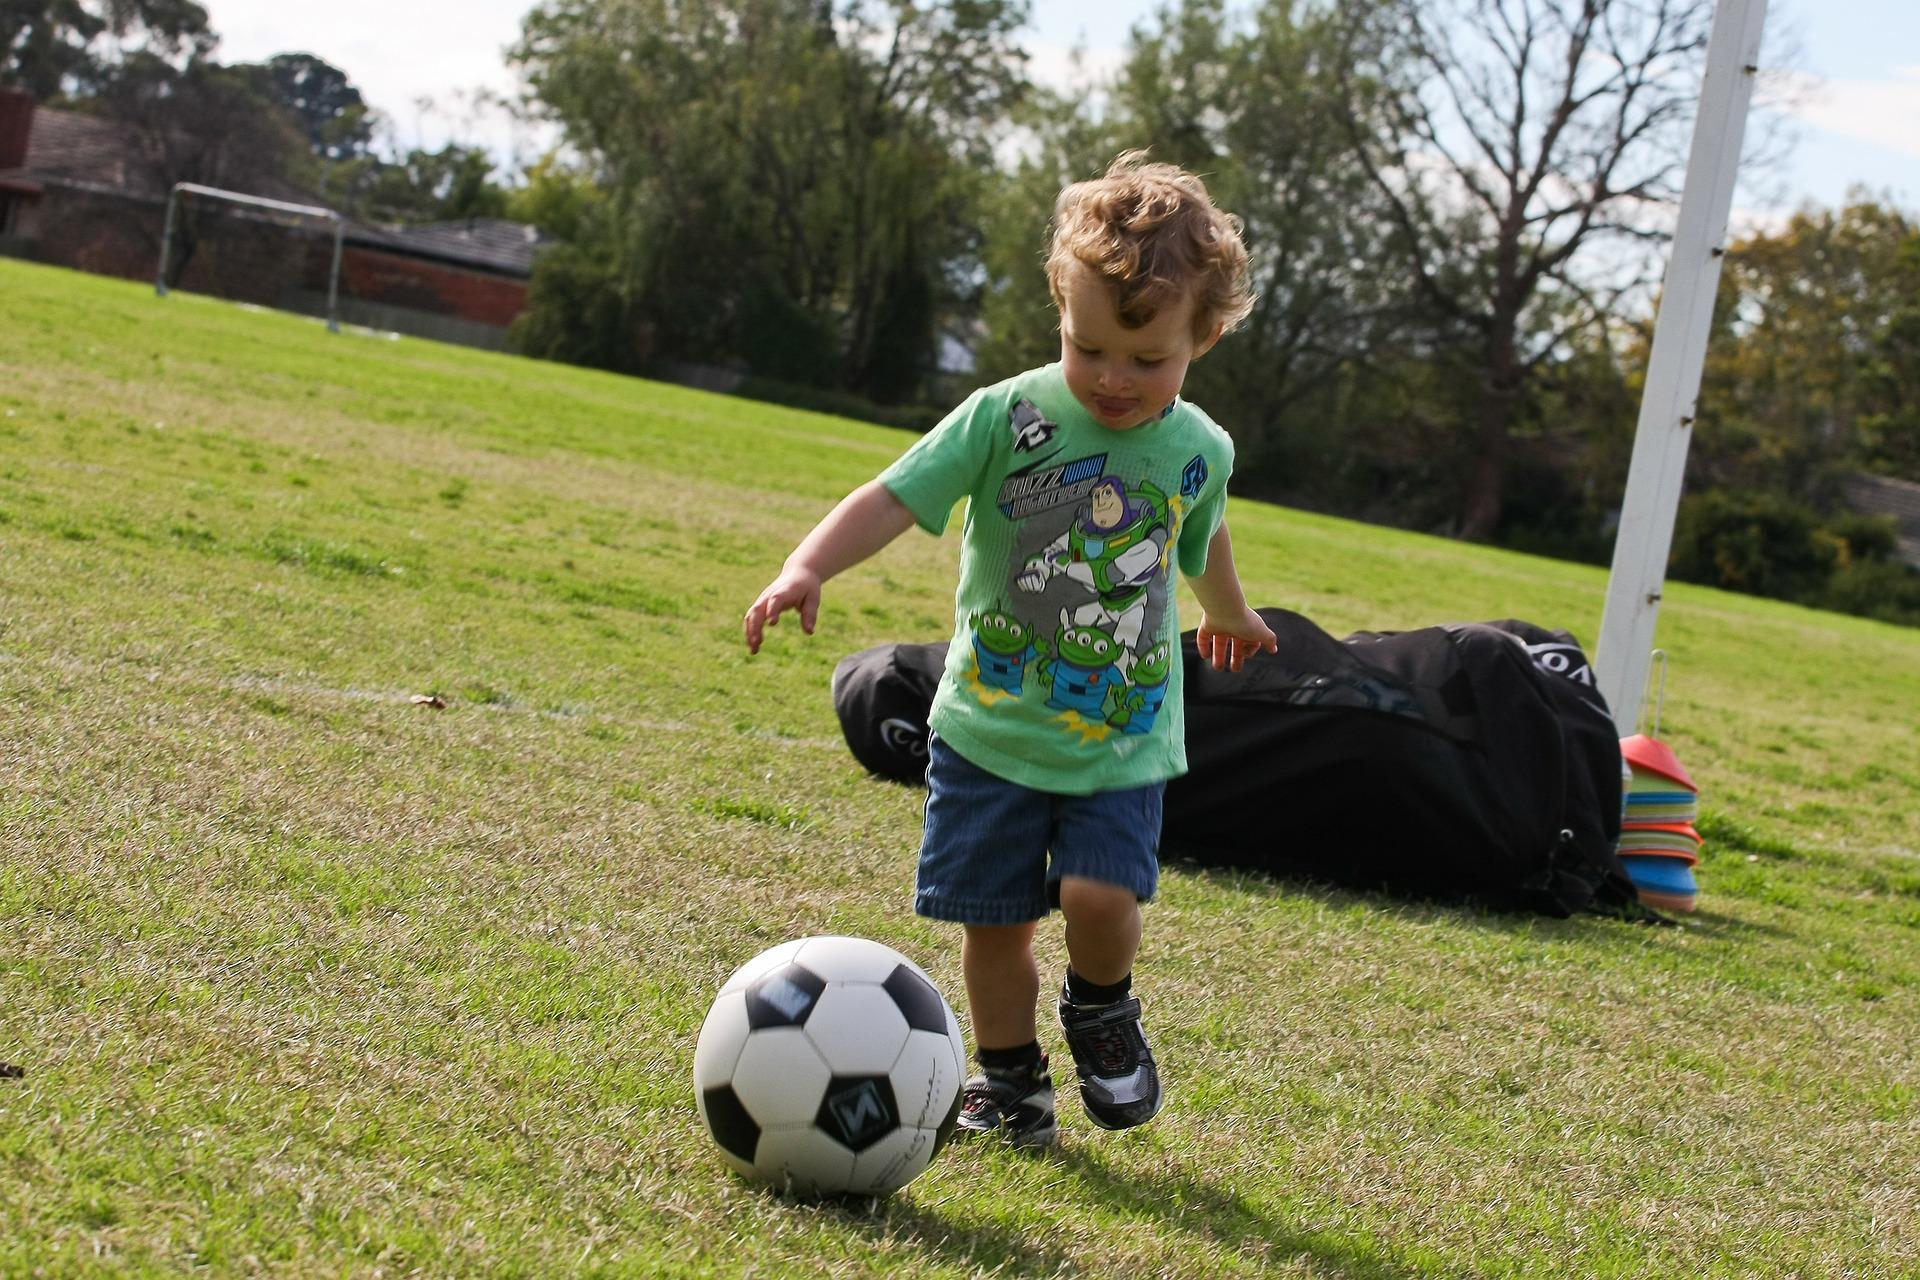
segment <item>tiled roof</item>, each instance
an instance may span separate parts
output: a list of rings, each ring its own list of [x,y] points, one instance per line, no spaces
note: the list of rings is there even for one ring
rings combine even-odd
[[[1890,516],[1894,519],[1902,555],[1909,563],[1920,564],[1920,484],[1882,476],[1855,474],[1843,480],[1843,492],[1848,502],[1857,509],[1868,514]]]
[[[346,238],[353,243],[490,269],[505,274],[529,277],[536,252],[552,241],[533,227],[504,219],[475,218],[458,221],[397,226],[349,225]]]
[[[134,194],[162,194],[157,177],[135,131],[119,122],[81,113],[40,107],[35,111],[24,163],[18,168],[0,172],[0,178],[125,191]]]
[[[163,172],[149,152],[150,142],[136,129],[122,122],[72,111],[39,107],[34,114],[24,165],[0,172],[0,181],[104,191],[156,202],[167,195]],[[535,253],[550,241],[533,227],[503,219],[476,218],[459,221],[402,226],[348,223],[345,237],[353,244],[525,278],[530,276]],[[284,182],[254,182],[249,193],[288,202],[327,207],[329,202]]]
[[[39,107],[34,112],[25,161],[21,167],[0,172],[0,179],[99,191],[152,200],[164,199],[168,190],[161,158],[154,153],[154,140],[123,121],[55,108]],[[254,183],[252,194],[294,203],[321,204],[314,196],[289,183],[268,179]]]

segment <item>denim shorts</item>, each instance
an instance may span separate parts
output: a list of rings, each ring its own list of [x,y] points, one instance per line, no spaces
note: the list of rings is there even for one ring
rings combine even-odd
[[[967,924],[1014,925],[1042,919],[1059,903],[1059,881],[1064,875],[1085,878],[1130,889],[1141,902],[1151,899],[1157,887],[1164,783],[1079,796],[1038,791],[1004,779],[969,762],[937,735],[930,735],[924,834],[919,863],[915,911],[922,916]]]

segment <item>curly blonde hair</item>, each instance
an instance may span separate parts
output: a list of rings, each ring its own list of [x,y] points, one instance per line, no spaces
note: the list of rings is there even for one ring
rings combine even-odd
[[[1216,207],[1200,177],[1173,164],[1149,162],[1146,150],[1129,150],[1116,157],[1103,177],[1068,185],[1057,198],[1046,268],[1055,305],[1062,307],[1065,273],[1078,261],[1115,287],[1120,321],[1132,329],[1149,323],[1159,311],[1193,290],[1193,329],[1196,340],[1205,340],[1218,325],[1224,333],[1240,326],[1254,306],[1241,219]]]

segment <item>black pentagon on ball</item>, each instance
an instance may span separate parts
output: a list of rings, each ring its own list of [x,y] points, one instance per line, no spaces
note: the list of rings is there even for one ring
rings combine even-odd
[[[798,964],[788,964],[761,977],[747,989],[745,996],[749,1025],[754,1030],[777,1026],[803,1026],[826,987],[825,979]]]
[[[751,1164],[754,1160],[760,1135],[759,1125],[747,1111],[730,1084],[704,1090],[703,1099],[707,1120],[714,1138],[722,1148],[744,1162]]]
[[[835,1076],[829,1081],[816,1122],[817,1129],[857,1154],[899,1129],[899,1112],[891,1081],[887,1076]]]
[[[896,967],[883,985],[905,1018],[910,1028],[944,1035],[948,1030],[944,1000],[928,981],[905,964]]]

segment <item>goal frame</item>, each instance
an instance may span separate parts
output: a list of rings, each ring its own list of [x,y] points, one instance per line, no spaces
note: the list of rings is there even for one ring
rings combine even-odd
[[[156,295],[163,297],[170,293],[166,280],[177,208],[182,196],[203,197],[279,213],[317,218],[333,224],[333,252],[328,284],[327,327],[330,332],[339,333],[338,308],[338,285],[343,255],[345,220],[337,211],[316,206],[302,205],[189,182],[178,182],[171,188],[166,205],[158,266],[155,283]]]

